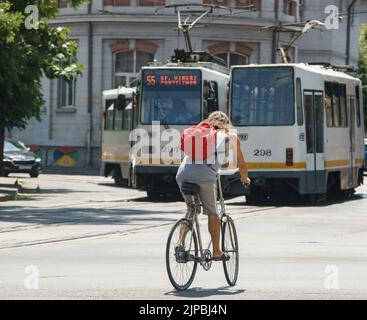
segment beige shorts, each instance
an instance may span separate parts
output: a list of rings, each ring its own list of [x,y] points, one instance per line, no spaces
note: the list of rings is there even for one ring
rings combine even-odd
[[[217,203],[217,182],[192,182],[200,186],[199,196],[202,204],[203,209],[203,213],[207,215],[215,215],[219,216],[220,214],[218,210]],[[181,192],[186,203],[189,209],[193,202],[193,196],[189,195],[185,195]],[[182,182],[179,181],[177,182],[181,191]],[[186,182],[191,182],[190,180]]]

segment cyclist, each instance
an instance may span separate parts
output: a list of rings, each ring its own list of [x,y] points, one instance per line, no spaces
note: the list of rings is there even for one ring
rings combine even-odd
[[[208,215],[208,228],[212,239],[213,249],[213,260],[216,261],[228,260],[229,258],[220,250],[220,234],[221,222],[217,206],[217,178],[218,172],[222,164],[218,159],[220,159],[218,152],[224,153],[226,145],[235,151],[237,164],[241,177],[241,181],[246,187],[252,182],[248,177],[248,169],[242,152],[240,146],[240,140],[231,132],[232,126],[231,121],[224,112],[216,111],[209,115],[205,121],[213,126],[217,131],[217,151],[214,162],[198,163],[193,163],[186,154],[178,170],[176,180],[181,190],[183,182],[189,182],[198,184],[200,188],[199,195],[203,208],[203,213]],[[190,210],[192,202],[192,197],[184,195],[182,191],[182,193],[188,208],[187,218],[189,218]],[[185,234],[181,234],[179,245],[177,249],[184,248],[184,244]],[[225,143],[229,140],[229,144]]]

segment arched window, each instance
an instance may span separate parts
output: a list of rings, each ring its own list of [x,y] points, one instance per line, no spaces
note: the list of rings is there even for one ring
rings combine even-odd
[[[114,56],[114,87],[123,86],[129,87],[132,82],[136,79],[137,75],[141,68],[154,59],[154,54],[142,51],[134,50],[128,50],[130,51],[117,52]]]
[[[234,65],[245,65],[249,63],[249,57],[238,53],[232,52],[227,52],[225,53],[220,53],[216,54],[216,56],[222,59],[227,63],[227,67],[230,67]]]

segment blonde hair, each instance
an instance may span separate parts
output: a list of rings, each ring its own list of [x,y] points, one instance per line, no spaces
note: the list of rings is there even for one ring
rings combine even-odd
[[[213,126],[217,129],[222,129],[226,131],[226,132],[230,131],[233,127],[231,122],[227,115],[224,112],[220,111],[215,111],[210,114],[209,115],[207,119],[203,121],[207,122]]]

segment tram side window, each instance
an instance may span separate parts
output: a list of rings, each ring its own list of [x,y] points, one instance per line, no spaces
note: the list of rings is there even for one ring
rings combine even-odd
[[[126,106],[120,109],[116,108],[117,102],[116,100],[106,100],[105,111],[105,131],[112,131],[131,130],[132,126],[132,99],[126,99]]]
[[[336,127],[340,127],[340,103],[339,105],[340,100],[338,86],[336,83],[333,83],[333,96],[332,100],[333,114],[333,126]]]
[[[303,117],[302,98],[302,92],[301,79],[299,78],[297,78],[296,83],[296,90],[297,108],[297,122],[299,126],[302,126],[304,121]]]
[[[332,97],[333,91],[332,87],[332,83],[328,82],[326,82],[325,85],[325,102],[326,118],[326,122],[328,127],[333,127],[333,112]]]
[[[123,108],[119,107],[117,103],[116,104],[115,112],[114,129],[116,131],[118,131],[122,129],[123,113]]]
[[[340,105],[339,103],[340,109],[340,123],[341,127],[347,127],[348,125],[347,114],[346,95],[346,85],[344,84],[339,84],[339,91]]]
[[[357,126],[360,127],[361,125],[361,111],[360,106],[361,108],[360,97],[360,87],[358,86],[355,87],[356,103],[356,108]]]
[[[346,85],[344,84],[328,82],[325,82],[325,100],[326,118],[326,122],[328,127],[347,127],[348,125],[347,115],[346,94]]]
[[[112,131],[114,128],[114,110],[115,112],[114,104],[114,100],[106,100],[105,107],[105,130],[108,131]]]
[[[125,130],[131,130],[132,128],[132,116],[133,106],[133,102],[131,99],[127,99],[126,102],[126,106],[124,110],[123,111],[123,116],[122,129]]]

